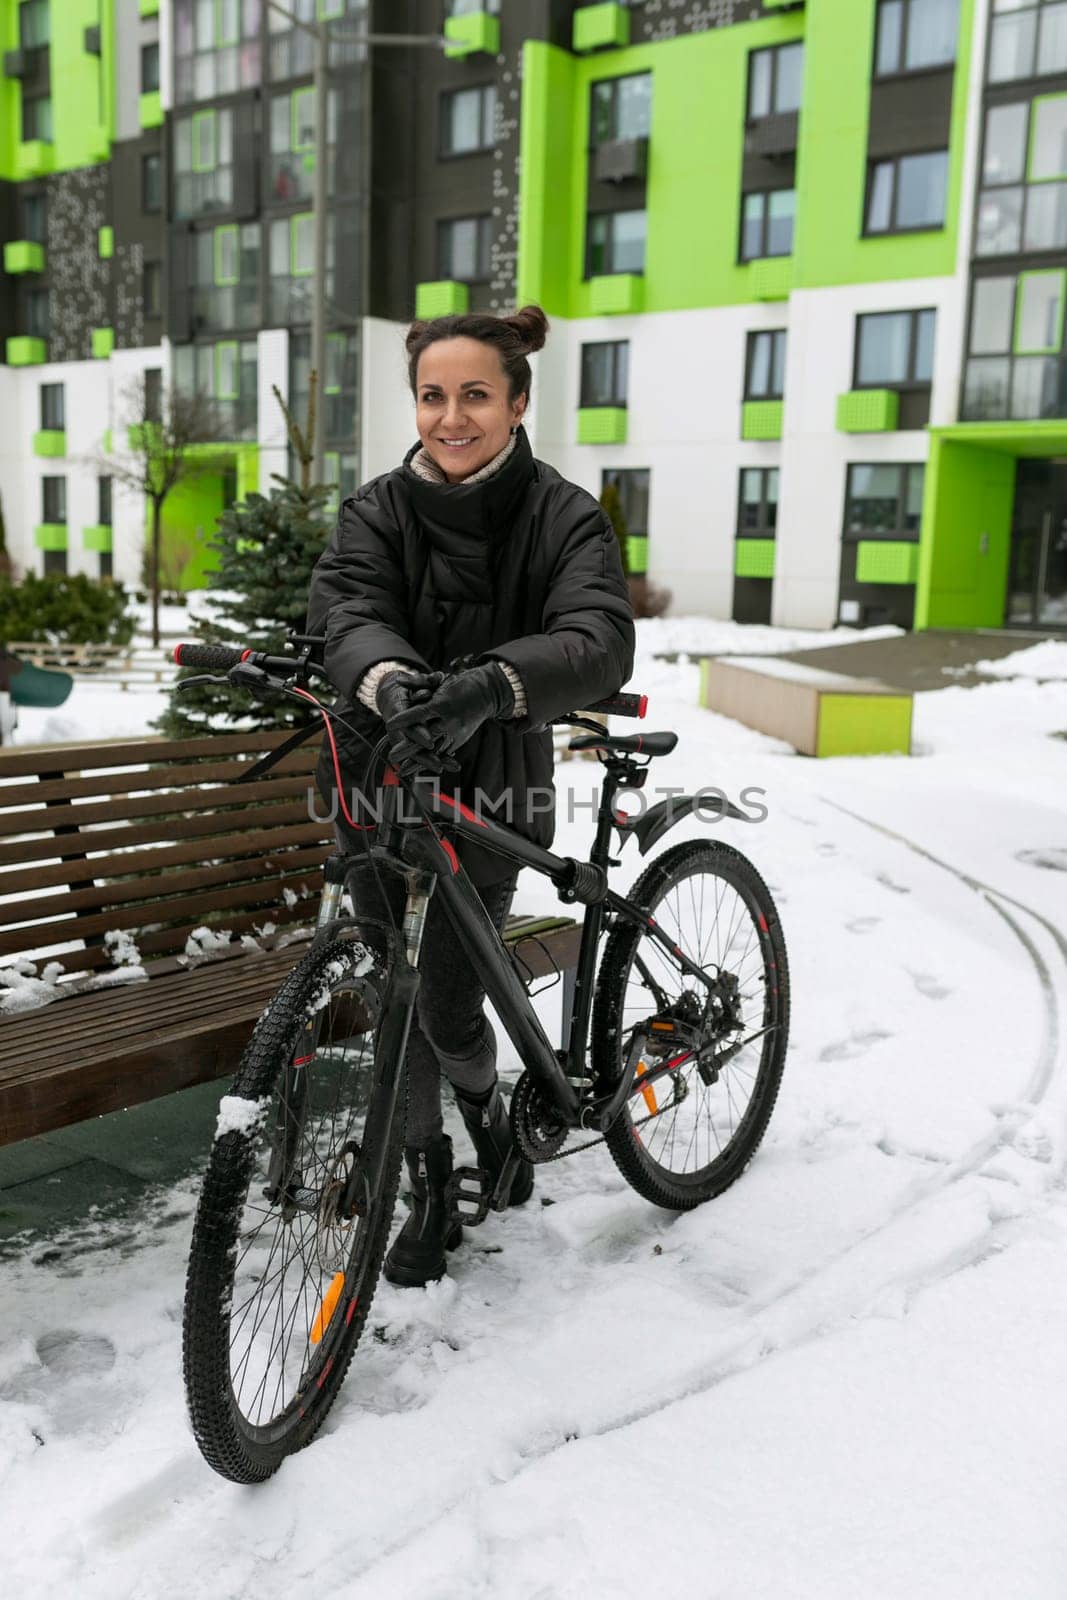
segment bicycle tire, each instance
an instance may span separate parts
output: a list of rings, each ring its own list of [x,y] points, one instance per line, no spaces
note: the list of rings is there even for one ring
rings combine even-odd
[[[711,1085],[703,1081],[695,1058],[642,1090],[639,1079],[647,1064],[642,1059],[631,1096],[606,1135],[607,1146],[626,1181],[647,1200],[669,1209],[688,1210],[718,1195],[738,1179],[762,1142],[777,1097],[788,1042],[789,974],[784,938],[773,899],[757,869],[738,850],[718,841],[689,841],[670,848],[648,865],[628,896],[646,912],[698,964],[732,972],[724,957],[731,957],[740,974],[734,1017],[741,1019],[732,1032],[721,1035],[724,1044],[766,1028],[724,1065]],[[642,1015],[659,1012],[648,977],[664,991],[672,967],[677,971],[678,1005],[687,989],[682,968],[651,940],[646,927],[620,918],[609,934],[601,961],[593,1004],[591,1064],[600,1091],[618,1082],[634,1027]],[[696,1092],[699,1100],[687,1114],[694,1127],[686,1153],[696,1146],[694,1170],[676,1170],[678,1144],[676,1129],[682,1107]],[[695,919],[683,905],[702,914],[712,889],[713,928],[718,926],[729,892],[731,918],[724,945],[695,927]],[[734,1128],[735,1087],[740,1094],[742,1074],[754,1076],[747,1103]],[[751,956],[751,939],[739,957],[733,947],[746,918],[750,919],[758,961]],[[707,1138],[708,1162],[700,1163],[701,1133],[696,1121],[702,1110],[716,1146]],[[729,1136],[723,1144],[719,1132],[723,1095],[711,1093],[724,1084]],[[673,1102],[661,1107],[656,1083],[670,1086]],[[648,976],[634,976],[639,955]],[[758,1061],[748,1054],[758,1046]]]
[[[316,1436],[336,1398],[361,1336],[376,1288],[393,1215],[401,1162],[406,1090],[404,1062],[394,1066],[395,1095],[374,1047],[374,1029],[387,979],[379,959],[357,941],[338,938],[306,956],[285,980],[262,1014],[238,1068],[208,1163],[192,1234],[183,1319],[183,1375],[192,1430],[205,1461],[224,1477],[239,1483],[261,1483]],[[277,1330],[278,1409],[253,1417],[245,1386],[252,1351],[269,1313],[243,1291],[267,1249],[260,1302],[267,1288],[281,1238],[281,1265],[275,1272],[279,1305],[264,1359],[272,1359]],[[367,1195],[364,1215],[349,1221],[329,1212],[348,1167],[385,1142],[377,1193]],[[287,1185],[272,1198],[261,1182],[279,1148],[294,1150]],[[336,1120],[345,1117],[343,1145],[327,1127],[332,1079],[336,1084]],[[282,1126],[301,1130],[286,1145],[275,1132]],[[239,1339],[250,1316],[254,1318],[243,1359]],[[309,1042],[308,1028],[315,1028],[313,1056],[297,1057]],[[354,1119],[365,1086],[366,1103],[361,1125]],[[289,1394],[286,1371],[301,1367]],[[287,1316],[296,1350],[285,1344]],[[298,1069],[304,1073],[302,1095],[295,1094]],[[262,1214],[264,1219],[244,1232],[243,1223]],[[293,1285],[314,1258],[298,1292]],[[292,1313],[286,1305],[287,1289],[294,1292]]]

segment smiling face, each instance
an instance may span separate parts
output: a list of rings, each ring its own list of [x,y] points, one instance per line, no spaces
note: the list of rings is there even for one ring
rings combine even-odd
[[[494,346],[466,337],[436,340],[419,357],[416,386],[417,423],[420,439],[433,460],[442,468],[449,483],[458,483],[489,463],[505,448],[511,429],[521,421],[526,408],[526,395],[510,400],[508,379]]]

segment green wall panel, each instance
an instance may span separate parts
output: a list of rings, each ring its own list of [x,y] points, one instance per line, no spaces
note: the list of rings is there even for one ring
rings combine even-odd
[[[591,278],[588,283],[589,312],[595,315],[638,314],[644,308],[644,279],[641,275],[630,273],[616,273]]]
[[[82,531],[83,545],[86,550],[105,553],[111,552],[113,548],[113,531],[111,525],[92,525],[84,527]]]
[[[114,0],[52,0],[50,7],[50,71],[54,137],[50,146],[20,144],[21,84],[0,75],[0,179],[19,180],[48,172],[74,169],[98,163],[107,158],[114,129]],[[14,0],[0,0],[0,50],[13,49],[18,43],[18,7]],[[101,56],[90,55],[84,48],[85,28],[96,24],[101,28]]]
[[[139,100],[139,123],[142,129],[154,128],[162,125],[164,118],[160,91],[151,91],[140,95]]]
[[[44,363],[47,358],[47,348],[45,340],[31,336],[21,335],[9,337],[6,342],[5,352],[7,364],[14,366],[24,366]]]
[[[605,3],[581,6],[574,14],[572,38],[573,49],[578,52],[594,50],[607,47],[628,45],[630,37],[630,17],[626,6],[613,0],[605,0]]]
[[[1018,454],[1033,453],[1022,446],[1041,425],[1023,423],[991,429],[998,442],[991,444],[983,439],[984,425],[974,425],[973,443],[966,424],[943,434],[932,430],[926,475],[914,627],[999,627],[1003,624],[1013,515],[1016,465],[1012,439],[1019,445]],[[1048,442],[1047,454],[1062,454],[1067,425],[1061,423]]]
[[[633,575],[641,575],[647,573],[649,540],[647,535],[632,535],[627,537],[626,546],[626,556],[629,572]]]
[[[781,439],[783,431],[784,401],[750,401],[743,404],[741,436],[743,440],[764,441]]]
[[[975,0],[960,0],[959,42],[953,102],[951,147],[945,229],[892,237],[862,238],[869,103],[875,5],[851,0],[820,0],[806,9],[805,91],[798,158],[798,197],[796,242],[797,286],[805,288],[951,274],[955,266],[967,108],[967,91]]]
[[[114,330],[110,327],[101,327],[92,329],[91,338],[91,348],[92,356],[97,359],[105,359],[111,355],[114,347]]]
[[[647,199],[649,222],[643,310],[653,311],[745,303],[757,298],[785,298],[791,289],[952,274],[957,246],[974,0],[961,0],[945,229],[887,238],[862,238],[875,0],[818,0],[810,5],[707,31],[577,58],[539,40],[524,45],[521,147],[523,180],[520,211],[519,300],[538,300],[552,314],[576,317],[596,314],[590,284],[584,277],[586,182],[589,142],[589,86],[594,80],[651,70],[653,85]],[[751,50],[803,37],[806,45],[805,96],[797,161],[797,226],[793,257],[753,265],[737,263],[748,54]]]
[[[876,695],[823,693],[819,697],[818,726],[815,752],[817,757],[884,754],[911,754],[912,695]]]

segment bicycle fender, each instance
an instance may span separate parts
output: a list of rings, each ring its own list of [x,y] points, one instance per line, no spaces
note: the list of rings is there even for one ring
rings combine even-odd
[[[632,835],[636,837],[640,854],[645,855],[675,825],[696,812],[711,812],[746,823],[751,819],[718,791],[672,796],[658,803],[623,827],[619,824],[619,831],[623,840]]]

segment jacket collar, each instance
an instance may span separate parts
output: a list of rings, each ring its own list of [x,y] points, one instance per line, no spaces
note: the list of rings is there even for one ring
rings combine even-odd
[[[536,467],[525,429],[520,426],[516,438],[516,446],[498,472],[478,483],[438,484],[425,481],[412,470],[410,463],[422,446],[418,443],[406,454],[401,473],[415,513],[424,525],[488,538],[507,527],[536,472]]]

